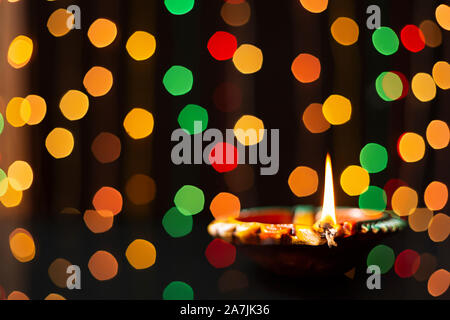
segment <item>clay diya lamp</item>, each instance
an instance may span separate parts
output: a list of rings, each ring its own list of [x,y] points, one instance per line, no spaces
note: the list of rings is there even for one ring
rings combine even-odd
[[[278,274],[293,276],[329,275],[342,274],[360,263],[375,244],[385,237],[401,230],[407,225],[404,221],[391,212],[342,207],[334,208],[334,192],[330,158],[327,155],[325,178],[324,202],[322,208],[315,208],[311,206],[254,208],[241,211],[239,217],[213,221],[208,227],[208,231],[211,236],[220,238],[237,246],[259,265]]]

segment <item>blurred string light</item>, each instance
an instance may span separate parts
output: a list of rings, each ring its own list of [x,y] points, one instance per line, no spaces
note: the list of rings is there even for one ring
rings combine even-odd
[[[338,17],[333,23],[331,27],[331,33],[335,41],[344,46],[348,46],[352,45],[358,41],[359,33],[359,28],[357,23],[353,19],[346,17]]]
[[[10,208],[19,206],[23,198],[23,192],[20,190],[16,190],[11,186],[9,177],[8,178],[3,180],[2,185],[2,187],[6,185],[4,181],[6,180],[7,182],[6,190],[2,196],[0,196],[0,201],[6,208]]]
[[[441,242],[445,241],[448,237],[450,232],[450,217],[447,215],[442,213],[438,213],[432,218],[428,227],[428,234],[430,238],[433,242]]]
[[[291,70],[294,76],[299,82],[304,83],[311,83],[319,79],[321,71],[321,65],[320,60],[316,57],[310,54],[306,53],[300,53],[294,60],[291,66]]]
[[[302,6],[308,11],[312,13],[320,13],[326,10],[328,6],[328,0],[299,0]]]
[[[95,209],[101,214],[106,215],[110,214],[115,215],[119,214],[122,210],[123,204],[123,199],[121,193],[116,189],[112,187],[104,186],[99,189],[95,194],[93,198],[92,203]]]
[[[409,24],[411,25],[406,25],[401,31],[400,35],[403,46],[408,50],[412,52],[416,53],[424,49],[425,47],[425,37],[421,30],[420,30],[417,26]]]
[[[400,216],[408,216],[416,211],[418,203],[418,195],[416,191],[411,188],[404,186],[400,186],[394,193],[392,197],[391,202],[392,208],[395,213]]]
[[[94,210],[87,210],[84,214],[83,219],[86,225],[90,231],[96,234],[103,233],[108,231],[112,228],[114,221],[114,217],[111,211],[107,211],[105,210],[101,212]]]
[[[132,267],[138,270],[146,269],[154,265],[156,260],[156,254],[157,256],[156,250],[153,244],[146,240],[140,239],[136,239],[131,243],[126,250],[125,254],[128,261]]]
[[[183,15],[189,12],[193,9],[195,2],[195,0],[164,0],[164,3],[167,9],[171,14],[176,15]]]
[[[33,53],[33,44],[32,40],[28,37],[23,35],[20,35],[13,39],[13,40],[9,46],[8,53],[7,58],[8,56],[8,62],[13,68],[18,69],[23,67],[27,65],[30,60]]]
[[[217,31],[209,39],[207,44],[207,48],[212,57],[217,60],[222,61],[231,59],[237,49],[237,40],[235,36],[227,32],[221,31]]]
[[[382,171],[387,168],[388,158],[388,154],[386,148],[376,143],[367,143],[362,149],[360,153],[360,162],[362,167],[370,173],[377,173]]]
[[[203,132],[207,128],[209,119],[207,110],[200,106],[193,104],[188,104],[183,108],[179,114],[178,118],[178,122],[180,126],[180,128],[184,129],[187,133],[191,135],[196,134]],[[200,127],[197,125],[200,124]]]
[[[73,121],[81,119],[85,116],[88,111],[89,107],[89,99],[87,95],[80,91],[76,90],[69,90],[61,99],[59,106],[62,113],[67,119]]]
[[[393,249],[385,245],[381,244],[374,247],[369,253],[367,257],[367,266],[375,265],[380,267],[381,274],[385,274],[393,267],[395,260],[395,255]]]
[[[117,275],[118,271],[118,264],[116,258],[112,254],[108,252],[103,250],[99,250],[93,254],[90,258],[88,262],[88,268],[92,276],[96,279],[100,281],[105,281],[109,280],[113,278]]]
[[[382,27],[375,30],[372,35],[372,42],[376,50],[380,53],[384,55],[391,55],[397,52],[399,47],[399,40],[395,32],[391,28],[387,27]]]
[[[440,270],[435,271],[430,277],[427,284],[428,293],[434,297],[437,297],[442,295],[448,290],[450,283],[450,274],[447,270],[443,269],[438,269]]]
[[[115,161],[120,157],[121,151],[121,142],[119,138],[115,135],[111,133],[107,132],[101,132],[93,141],[91,146],[91,150],[93,154],[97,161],[104,164],[111,163]]]
[[[24,191],[30,188],[32,184],[33,180],[33,171],[31,167],[27,162],[23,161],[15,161],[9,166],[8,171],[8,177],[10,185],[17,191]]]
[[[19,97],[13,97],[9,102],[6,108],[6,118],[9,124],[15,127],[21,127],[25,125],[29,120],[31,116],[31,105],[29,101],[23,98]]]
[[[191,286],[184,282],[178,281],[174,281],[167,285],[163,292],[163,300],[193,300],[194,298],[194,292]]]
[[[407,94],[409,90],[409,86],[408,82],[406,78],[402,73],[395,71],[391,71],[389,72],[382,72],[377,78],[375,82],[375,86],[378,94],[383,100],[388,102],[398,100],[404,98]]]
[[[418,270],[421,262],[420,256],[415,250],[408,249],[399,253],[395,261],[394,268],[396,274],[401,278],[408,278],[413,276]]]
[[[213,267],[218,268],[225,268],[231,266],[235,262],[236,256],[236,247],[232,244],[221,239],[216,239],[212,240],[205,250],[205,255],[208,261]]]
[[[400,136],[398,141],[397,148],[398,153],[404,162],[416,162],[422,160],[425,154],[425,143],[423,138],[419,135],[415,133],[411,132],[407,132]]]
[[[128,198],[133,204],[138,205],[145,205],[153,201],[156,195],[156,184],[154,180],[150,177],[144,174],[136,174],[129,178],[126,184],[125,189]]]
[[[298,197],[304,197],[309,196],[313,194],[317,191],[318,185],[318,176],[317,172],[313,169],[305,166],[299,166],[293,170],[289,176],[288,180],[288,184],[292,192]]]
[[[8,296],[7,300],[30,300],[28,296],[22,292],[18,291],[12,291]]]
[[[225,23],[231,26],[236,27],[242,26],[246,24],[249,20],[251,15],[251,8],[247,1],[243,0],[236,3],[228,1],[224,2],[221,8],[220,14]]]
[[[340,182],[341,186],[345,193],[351,196],[357,196],[367,191],[370,184],[370,178],[369,174],[367,170],[359,166],[351,165],[346,168],[342,173],[340,178]]]
[[[99,18],[92,23],[88,30],[87,34],[89,39],[94,46],[98,48],[103,48],[109,46],[115,39],[117,35],[117,28],[114,22],[110,20],[103,18]]]
[[[438,87],[444,90],[446,90],[450,88],[450,66],[448,62],[444,61],[437,61],[433,67],[432,71],[432,75],[435,82]]]
[[[448,190],[447,185],[443,183],[438,181],[432,181],[426,188],[424,194],[424,200],[427,208],[433,211],[437,211],[442,209],[446,206],[448,199]]]
[[[143,31],[137,31],[131,35],[126,44],[126,49],[129,54],[134,60],[139,61],[143,61],[148,59],[155,53],[156,49],[156,41],[155,37],[151,34],[147,32]]]
[[[0,113],[0,133],[1,135],[4,129],[4,118],[1,112]]]
[[[54,293],[50,293],[50,294],[46,296],[44,300],[58,301],[65,300],[67,299],[65,298],[61,295]]]
[[[376,186],[369,186],[367,190],[359,196],[359,201],[358,201],[360,209],[367,209],[379,211],[385,211],[387,204],[387,198],[386,194],[384,190]]]
[[[16,259],[20,262],[25,263],[30,261],[34,259],[36,253],[36,249],[34,240],[30,233],[27,230],[20,228],[13,230],[9,236],[9,243],[11,252]]]
[[[262,68],[263,60],[263,54],[261,50],[257,47],[253,45],[249,44],[243,44],[238,47],[233,56],[233,63],[238,71],[244,74],[252,74],[258,72]]]
[[[191,91],[193,84],[193,75],[191,71],[185,67],[177,65],[175,65],[168,69],[163,78],[163,84],[167,91],[174,96],[178,96],[183,95]]]
[[[349,121],[351,117],[352,111],[352,106],[350,100],[340,95],[334,94],[328,97],[323,104],[322,111],[326,120],[333,125],[341,125]]]
[[[40,96],[31,94],[32,95],[28,95],[25,99],[29,102],[31,110],[30,116],[27,122],[28,125],[36,125],[42,122],[42,121],[45,117],[47,110],[47,105],[45,100],[41,97]]]
[[[442,28],[448,31],[450,30],[450,9],[449,5],[441,4],[436,8],[435,12],[435,16],[438,23]]]
[[[306,128],[312,133],[322,133],[326,131],[330,128],[330,124],[325,118],[323,114],[322,109],[323,108],[322,104],[316,103],[312,103],[305,109],[303,113],[302,120]]]
[[[65,158],[69,156],[72,152],[74,147],[74,138],[72,134],[69,130],[62,128],[54,128],[48,135],[46,139],[45,144],[47,150],[54,158],[59,159]]]
[[[197,187],[190,185],[185,185],[177,191],[176,196],[175,194],[174,201],[175,205],[180,212],[184,215],[188,216],[197,214],[201,212],[204,208],[205,201],[205,197],[203,191]]]
[[[68,25],[69,18],[74,24],[74,18],[73,14],[66,9],[61,8],[56,10],[52,13],[48,19],[47,23],[47,27],[50,33],[55,37],[60,37],[64,36],[69,33],[72,29]]]
[[[430,210],[426,208],[417,208],[413,213],[408,216],[408,222],[411,229],[416,232],[422,232],[427,231],[430,222],[433,217],[433,212]]]
[[[238,149],[232,144],[224,142],[220,142],[215,145],[211,151],[208,159],[213,169],[220,173],[229,172],[235,170],[238,166],[238,162],[239,156]]]
[[[5,172],[1,169],[0,170],[0,197],[4,195],[7,191],[9,182],[8,178]]]
[[[210,206],[210,210],[215,219],[219,219],[236,218],[240,216],[241,206],[239,198],[232,194],[226,192],[222,192],[215,196],[211,202]]]
[[[94,97],[98,97],[106,95],[111,89],[113,85],[113,76],[111,72],[107,69],[103,67],[99,66],[94,66],[87,72],[83,80],[83,84],[89,94]]]
[[[437,24],[433,21],[429,20],[424,20],[420,25],[419,27],[425,38],[425,43],[428,47],[435,48],[441,45],[442,43],[442,34],[441,30]]]
[[[450,131],[448,126],[446,122],[439,120],[433,120],[428,124],[426,132],[426,137],[429,144],[433,149],[441,149],[445,148],[449,145],[450,137]]]
[[[411,83],[411,87],[414,94],[417,99],[422,102],[428,102],[432,100],[436,97],[436,85],[431,75],[424,73],[417,73],[413,78]]]
[[[255,145],[262,141],[264,137],[264,124],[262,120],[254,116],[250,115],[244,115],[237,120],[234,127],[234,133],[236,138],[242,145],[247,146]]]
[[[180,212],[175,206],[167,211],[163,218],[162,223],[164,229],[170,236],[174,238],[178,238],[183,237],[191,233],[193,225],[193,219],[191,215],[185,215]]]
[[[144,109],[140,108],[133,108],[126,116],[124,120],[123,125],[125,130],[131,138],[136,139],[143,139],[149,136],[153,132],[154,126],[154,118],[152,114],[148,111]]]
[[[67,287],[67,279],[71,275],[67,273],[67,268],[73,264],[69,261],[63,258],[56,258],[50,265],[48,269],[48,274],[50,279],[54,285],[62,289],[68,288]]]

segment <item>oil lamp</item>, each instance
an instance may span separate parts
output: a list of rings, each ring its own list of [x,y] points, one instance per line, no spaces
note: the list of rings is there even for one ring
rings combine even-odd
[[[299,276],[343,273],[354,267],[373,245],[387,235],[401,230],[407,225],[404,221],[390,211],[380,211],[365,209],[341,207],[335,207],[333,180],[331,160],[327,154],[325,168],[325,177],[323,206],[319,208],[303,205],[292,207],[266,207],[243,210],[238,218],[230,218],[215,220],[208,226],[208,231],[211,236],[220,238],[238,246],[250,256],[257,263],[279,274]]]

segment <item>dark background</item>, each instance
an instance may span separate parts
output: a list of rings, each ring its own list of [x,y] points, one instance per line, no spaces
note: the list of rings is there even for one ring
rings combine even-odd
[[[341,172],[347,165],[359,163],[359,152],[366,143],[375,142],[385,146],[389,153],[388,169],[371,177],[371,184],[382,187],[390,178],[401,178],[422,195],[428,183],[436,179],[449,184],[448,150],[437,152],[428,147],[425,158],[417,163],[404,164],[396,152],[396,142],[404,131],[413,131],[424,136],[427,124],[434,119],[449,120],[449,92],[438,89],[437,97],[430,103],[420,103],[410,91],[406,99],[386,104],[376,93],[373,82],[381,72],[391,70],[402,71],[410,81],[417,72],[430,72],[436,61],[449,59],[448,33],[443,30],[443,45],[412,54],[401,45],[398,52],[391,56],[383,56],[374,50],[371,40],[372,32],[365,27],[367,5],[376,4],[382,8],[382,25],[391,27],[398,34],[405,24],[419,25],[425,19],[434,20],[434,10],[441,1],[405,0],[388,1],[332,0],[324,13],[312,14],[303,9],[297,0],[265,1],[249,1],[252,13],[249,23],[241,27],[228,27],[219,15],[223,0],[199,0],[190,13],[180,16],[169,14],[162,1],[134,0],[74,1],[27,1],[27,29],[36,46],[32,62],[26,67],[30,74],[29,91],[40,95],[47,100],[48,112],[43,123],[30,129],[30,145],[35,176],[32,192],[32,216],[24,225],[33,235],[37,244],[37,257],[28,264],[10,263],[29,279],[20,287],[5,286],[6,291],[21,290],[34,299],[41,299],[51,292],[57,292],[70,299],[160,299],[164,288],[173,280],[184,281],[193,287],[196,299],[253,299],[338,298],[429,299],[425,282],[399,278],[392,270],[382,277],[382,290],[369,291],[366,287],[365,257],[360,261],[354,281],[346,277],[311,279],[292,279],[279,277],[258,269],[238,251],[236,263],[229,268],[243,272],[248,277],[248,287],[223,294],[218,287],[218,280],[225,271],[213,268],[205,258],[204,251],[211,239],[205,230],[212,217],[207,209],[212,198],[219,192],[229,191],[222,175],[206,165],[174,166],[170,158],[172,131],[178,127],[176,120],[181,107],[189,103],[199,104],[208,110],[210,128],[229,129],[242,114],[252,114],[262,119],[266,128],[280,128],[280,170],[276,176],[260,176],[258,166],[254,166],[254,185],[248,191],[237,193],[243,207],[270,205],[321,204],[323,185],[314,196],[298,199],[292,194],[287,183],[290,172],[298,165],[310,166],[319,172],[319,179],[323,182],[325,152],[331,152],[335,172]],[[149,206],[136,206],[126,201],[111,231],[95,236],[85,226],[81,215],[59,214],[65,207],[73,207],[82,212],[90,208],[93,195],[101,186],[108,185],[122,191],[128,178],[135,173],[146,173],[156,180],[157,198]],[[83,121],[69,122],[58,110],[59,99],[69,89],[83,90],[82,81],[86,72],[94,65],[104,66],[114,74],[114,87],[105,97],[90,99],[90,109]],[[264,53],[264,67],[254,75],[241,75],[230,61],[218,62],[211,57],[205,46],[209,38],[218,29],[236,34],[239,43],[250,43],[259,47]],[[173,239],[162,228],[161,221],[165,212],[173,206],[173,196],[185,183],[199,186],[206,195],[205,210],[194,217],[193,232],[184,238]],[[332,93],[342,94],[352,101],[353,111],[351,122],[317,135],[310,134],[301,123],[301,113],[312,102],[323,102]],[[449,268],[448,241],[440,244],[433,243],[426,234],[407,230],[385,241],[397,254],[406,249],[432,253],[438,259],[438,268]],[[82,268],[82,291],[58,290],[47,276],[48,265],[59,256]],[[65,8],[71,4],[79,4],[82,14],[82,28],[60,38],[53,37],[45,27],[49,15],[58,8]],[[152,112],[155,119],[155,130],[149,138],[137,141],[130,139],[122,127],[123,118],[132,107],[143,107]],[[300,85],[290,73],[291,62],[300,52],[308,52],[321,58],[322,76],[314,85]],[[194,88],[188,95],[173,98],[162,86],[162,75],[174,64],[186,66],[194,72]],[[62,160],[54,160],[44,149],[45,137],[56,125],[71,129],[77,143],[71,156]],[[124,253],[129,243],[138,238],[150,240],[158,250],[156,264],[147,270],[135,271],[127,262]],[[117,162],[102,165],[95,160],[89,148],[93,140],[102,131],[112,132],[122,140],[122,154]],[[119,273],[113,280],[98,282],[89,273],[86,262],[99,249],[111,252],[119,261]],[[137,62],[131,59],[125,49],[127,38],[136,30],[148,31],[158,40],[155,54],[146,62]],[[243,105],[236,112],[224,113],[215,108],[212,97],[215,88],[225,80],[237,83],[243,92]],[[109,18],[118,25],[119,33],[113,44],[103,49],[96,49],[85,35],[91,23],[99,17]],[[360,37],[356,45],[345,47],[335,43],[330,34],[331,23],[339,16],[352,17],[360,26]],[[340,205],[357,206],[357,197],[350,198],[336,185],[336,202]],[[1,269],[0,282],[7,282],[8,270]],[[450,298],[448,291],[442,298]]]

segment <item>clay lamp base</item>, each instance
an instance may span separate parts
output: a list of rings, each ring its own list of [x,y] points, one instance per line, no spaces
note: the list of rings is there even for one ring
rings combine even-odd
[[[341,274],[349,270],[362,261],[370,248],[383,238],[404,228],[407,224],[393,213],[353,208],[336,208],[336,221],[335,232],[332,239],[336,246],[331,246],[324,232],[317,228],[317,223],[320,219],[320,211],[308,206],[298,206],[294,208],[277,207],[249,209],[242,211],[239,217],[213,221],[208,227],[208,231],[211,236],[220,238],[236,245],[258,264],[278,274],[294,276]]]

